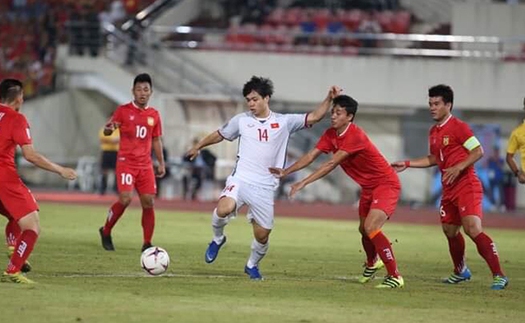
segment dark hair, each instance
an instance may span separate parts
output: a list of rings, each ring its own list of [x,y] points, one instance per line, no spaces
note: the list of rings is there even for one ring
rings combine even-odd
[[[137,83],[149,83],[149,84],[152,89],[152,80],[150,75],[146,73],[143,73],[136,76],[133,82],[133,86],[134,88]]]
[[[21,95],[23,90],[23,86],[22,82],[16,79],[4,79],[0,84],[0,102],[6,103],[10,103],[16,100],[18,96],[20,96]]]
[[[333,106],[339,105],[337,106],[343,107],[346,111],[347,115],[353,114],[351,115],[355,116],[351,119],[354,120],[357,112],[358,106],[358,102],[354,99],[351,97],[347,95],[340,95],[336,97],[332,100]]]
[[[451,87],[447,85],[443,84],[439,84],[429,88],[428,92],[428,96],[431,97],[442,97],[444,103],[450,103],[451,105],[451,110],[452,110],[454,98],[454,93]]]
[[[252,78],[246,83],[245,83],[242,91],[244,98],[253,91],[257,92],[262,97],[271,97],[273,94],[273,83],[270,79],[261,77],[252,76]]]

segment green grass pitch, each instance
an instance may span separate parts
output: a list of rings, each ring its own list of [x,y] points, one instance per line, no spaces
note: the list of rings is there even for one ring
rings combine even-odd
[[[158,211],[154,243],[166,249],[172,258],[168,274],[162,277],[148,277],[139,266],[142,237],[139,209],[129,209],[115,228],[113,235],[116,252],[105,252],[100,245],[98,229],[103,223],[106,211],[104,207],[41,204],[42,234],[30,259],[34,267],[29,276],[38,283],[28,286],[0,283],[0,322],[251,322],[299,322],[404,322],[525,322],[525,253],[523,247],[525,231],[487,229],[497,244],[503,267],[510,279],[510,285],[506,291],[490,291],[491,276],[485,263],[478,255],[473,242],[467,241],[467,261],[473,273],[472,281],[455,286],[443,285],[439,280],[449,275],[452,267],[448,252],[448,246],[439,226],[418,226],[393,222],[387,224],[384,231],[391,240],[406,287],[400,290],[377,290],[372,287],[381,280],[365,285],[357,284],[356,277],[361,274],[364,257],[355,222],[327,221],[277,217],[268,254],[259,267],[266,280],[252,283],[243,272],[252,239],[251,227],[241,215],[227,226],[228,243],[224,246],[217,260],[212,265],[204,263],[204,252],[211,237],[210,214]]]

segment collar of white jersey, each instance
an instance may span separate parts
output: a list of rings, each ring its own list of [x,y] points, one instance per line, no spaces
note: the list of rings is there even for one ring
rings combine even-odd
[[[273,115],[273,111],[270,110],[270,111],[269,115],[265,118],[259,118],[252,114],[252,115],[257,121],[261,122],[265,122],[269,120]]]
[[[451,113],[448,118],[441,124],[438,124],[439,129],[440,128],[444,126],[450,121],[453,116]]]
[[[343,132],[337,136],[340,137],[344,135],[345,135],[345,134],[353,123],[354,122],[350,122]]]
[[[142,109],[140,107],[135,104],[134,100],[131,101],[131,102],[134,107],[138,109]],[[143,109],[146,110],[150,108],[150,106],[147,106]]]

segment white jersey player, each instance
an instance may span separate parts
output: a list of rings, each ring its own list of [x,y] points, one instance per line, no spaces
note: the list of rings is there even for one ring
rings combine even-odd
[[[215,260],[221,247],[225,244],[226,240],[224,229],[231,216],[234,216],[239,208],[246,204],[248,208],[247,216],[253,227],[254,237],[251,248],[251,253],[244,270],[247,275],[252,279],[258,280],[263,279],[257,266],[268,250],[270,233],[273,227],[274,211],[274,192],[280,181],[269,172],[269,167],[283,167],[285,163],[287,145],[291,134],[319,122],[326,114],[331,105],[332,99],[341,93],[341,89],[335,86],[331,87],[327,96],[317,109],[310,113],[304,114],[282,114],[271,111],[269,107],[269,101],[273,92],[273,83],[268,79],[254,76],[244,85],[243,94],[246,99],[249,111],[236,115],[217,131],[211,133],[195,145],[186,155],[192,159],[196,157],[200,149],[219,142],[225,139],[231,141],[239,138],[239,145],[236,165],[228,179],[219,199],[217,207],[213,212],[212,219],[213,239],[205,252],[205,261],[210,264]]]

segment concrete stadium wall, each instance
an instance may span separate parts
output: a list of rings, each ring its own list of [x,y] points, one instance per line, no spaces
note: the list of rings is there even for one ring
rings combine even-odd
[[[80,157],[85,156],[92,156],[98,158],[100,152],[99,147],[98,132],[103,125],[109,113],[114,107],[114,103],[106,97],[95,91],[71,90],[49,95],[25,102],[22,112],[26,115],[31,127],[35,149],[55,162],[75,167]],[[33,183],[47,185],[61,182],[60,178],[54,174],[28,166],[28,162],[22,161],[22,173]]]
[[[218,76],[229,81],[231,86],[242,88],[243,84],[253,75],[268,76],[275,82],[275,99],[292,102],[317,102],[323,98],[329,86],[335,84],[342,86],[346,92],[356,97],[362,105],[409,108],[427,106],[427,87],[440,83],[450,84],[456,91],[455,105],[457,109],[502,110],[514,110],[523,96],[523,84],[525,84],[525,63],[507,63],[498,61],[475,59],[431,59],[359,56],[355,57],[312,55],[288,55],[271,53],[234,52],[212,51],[186,51],[182,50],[181,54]]]
[[[517,36],[523,36],[525,29],[525,4],[511,5],[504,3],[491,3],[465,2],[457,1],[453,3],[452,12],[452,34],[457,35],[490,36],[508,37]]]

